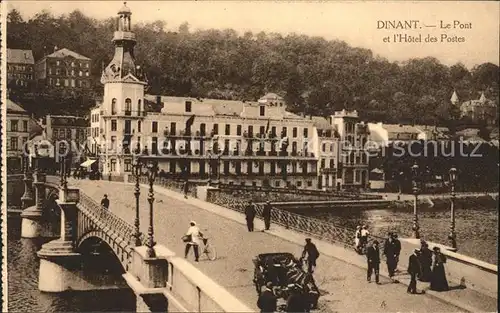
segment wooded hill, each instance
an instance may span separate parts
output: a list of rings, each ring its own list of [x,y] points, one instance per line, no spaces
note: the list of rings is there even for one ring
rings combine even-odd
[[[240,35],[232,29],[190,31],[187,22],[174,31],[168,29],[166,22],[157,21],[152,23],[132,25],[138,40],[136,52],[137,63],[146,70],[150,85],[148,93],[176,96],[187,96],[226,99],[255,100],[269,91],[283,95],[294,112],[325,116],[341,108],[358,109],[363,119],[397,123],[444,124],[459,117],[457,109],[451,107],[450,98],[455,88],[461,101],[479,98],[481,92],[498,104],[499,67],[491,63],[479,64],[469,71],[464,65],[459,63],[449,67],[442,64],[435,58],[411,59],[403,63],[391,62],[374,54],[368,49],[352,47],[340,40],[327,41],[323,38],[294,34],[284,36],[273,33],[245,33]],[[96,81],[96,91],[102,93],[102,85],[98,83],[103,65],[107,65],[111,59],[114,51],[111,40],[116,24],[116,19],[98,20],[86,16],[79,11],[57,17],[46,11],[41,12],[28,21],[24,21],[18,11],[13,10],[8,14],[7,25],[8,29],[7,42],[9,48],[32,49],[36,60],[52,52],[55,46],[70,49],[93,59],[92,74]],[[51,104],[53,113],[65,109],[61,104]],[[86,109],[91,101],[81,103],[81,111]]]

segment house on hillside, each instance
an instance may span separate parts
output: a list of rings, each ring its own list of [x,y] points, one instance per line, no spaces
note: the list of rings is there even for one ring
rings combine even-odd
[[[6,135],[7,168],[8,172],[21,170],[24,153],[24,148],[30,136],[30,114],[18,104],[7,98],[6,105],[7,103],[6,126]]]
[[[35,65],[35,77],[39,87],[73,90],[87,90],[92,88],[92,80],[90,72],[92,59],[65,48],[56,51],[57,46],[54,52],[37,61]]]
[[[34,66],[35,64],[33,55],[32,50],[12,49],[7,48],[7,80],[8,86],[16,86],[24,88],[28,88],[31,87],[34,80]]]
[[[495,125],[498,120],[498,108],[494,101],[486,98],[483,91],[479,99],[466,101],[460,104],[459,99],[455,91],[450,100],[454,105],[459,105],[462,118],[469,118],[473,122],[484,122],[488,125]]]

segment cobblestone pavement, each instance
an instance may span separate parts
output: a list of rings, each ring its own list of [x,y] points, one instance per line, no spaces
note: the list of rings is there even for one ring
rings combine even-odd
[[[250,307],[256,309],[257,294],[252,283],[253,273],[252,258],[260,253],[277,252],[290,252],[298,256],[302,253],[300,246],[266,233],[258,231],[249,233],[243,225],[198,208],[188,203],[158,193],[155,195],[154,216],[155,240],[182,256],[184,247],[181,238],[186,231],[191,220],[195,220],[217,249],[218,259],[214,261],[203,260],[195,265],[208,276],[225,288]],[[459,312],[458,308],[441,302],[434,298],[421,295],[410,295],[406,293],[406,286],[399,284],[391,284],[386,278],[381,278],[381,285],[367,283],[365,270],[330,257],[322,255],[318,260],[318,266],[315,277],[322,293],[319,312]],[[103,181],[73,180],[69,184],[81,188],[84,193],[99,202],[104,194],[108,194],[110,201],[110,210],[132,224],[135,210],[134,186]],[[141,187],[141,231],[147,233],[148,213],[147,190]],[[188,258],[194,260],[192,254]]]

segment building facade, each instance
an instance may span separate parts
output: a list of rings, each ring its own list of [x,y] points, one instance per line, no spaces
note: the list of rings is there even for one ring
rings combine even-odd
[[[34,81],[34,66],[35,64],[32,52],[31,50],[11,49],[7,49],[7,74],[8,86],[12,86],[28,88],[31,87]]]
[[[343,110],[335,112],[335,114],[330,116],[330,123],[335,126],[339,134],[340,145],[339,146],[339,162],[337,178],[337,186],[344,188],[369,188],[369,183],[368,167],[369,165],[369,155],[367,152],[367,144],[370,132],[367,124],[359,121],[359,116],[357,110],[351,111]]]
[[[7,167],[8,171],[13,171],[20,170],[22,165],[22,159],[24,148],[29,139],[30,133],[30,115],[19,105],[8,99],[7,100],[6,129],[6,137]]]
[[[44,57],[35,63],[35,75],[38,86],[51,88],[72,90],[83,89],[83,90],[92,88],[92,81],[90,72],[91,68],[91,59],[65,48],[64,48]]]
[[[104,174],[120,175],[132,172],[132,153],[138,144],[142,152],[147,158],[157,160],[163,175],[215,180],[231,184],[280,187],[317,188],[317,159],[312,147],[314,128],[312,121],[286,111],[286,104],[280,96],[270,93],[255,102],[232,101],[183,97],[161,97],[144,95],[145,80],[133,57],[133,49],[136,43],[135,35],[131,30],[131,11],[125,5],[118,13],[118,29],[114,34],[115,56],[103,73],[101,81],[104,85],[104,101],[91,111],[91,135],[95,144],[91,148],[100,158]],[[145,100],[161,102],[161,112],[146,111]]]
[[[315,153],[318,158],[318,165],[317,169],[318,173],[318,188],[325,190],[333,190],[338,189],[337,180],[337,175],[339,155],[340,136],[335,126],[330,124],[327,119],[323,117],[313,116],[311,119],[315,128],[313,135],[315,138],[313,139],[315,149]]]

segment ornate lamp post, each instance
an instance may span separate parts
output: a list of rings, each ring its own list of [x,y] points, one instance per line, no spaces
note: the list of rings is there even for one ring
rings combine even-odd
[[[29,157],[27,156],[23,156],[23,178],[24,184],[25,190],[24,188],[24,193],[21,199],[22,203],[22,208],[24,209],[31,205],[32,205],[33,200],[32,185],[33,180],[30,172],[29,165]]]
[[[136,155],[133,161],[133,174],[136,180],[135,186],[135,190],[134,194],[136,199],[136,212],[134,223],[135,231],[133,235],[135,243],[135,246],[141,246],[140,234],[139,205],[140,188],[139,184],[140,178],[142,171],[142,164],[140,158],[140,156]],[[136,154],[140,154],[140,147],[139,142],[137,145]]]
[[[147,164],[148,174],[149,187],[148,201],[150,206],[149,215],[149,219],[148,236],[146,245],[147,247],[147,256],[151,258],[155,257],[155,252],[153,248],[155,245],[154,239],[153,224],[153,210],[154,196],[153,185],[156,177],[158,173],[158,167],[156,162],[151,161]]]
[[[457,169],[453,166],[449,171],[449,178],[451,190],[451,218],[450,233],[448,237],[451,243],[451,245],[456,251],[457,247],[456,241],[455,224],[455,189],[457,178]]]
[[[60,168],[60,186],[62,187],[64,183],[65,170],[64,167],[64,158],[62,155],[60,158],[59,156]]]
[[[419,239],[420,237],[419,233],[418,212],[418,202],[419,188],[418,184],[419,176],[419,167],[416,163],[412,166],[411,171],[412,169],[413,183],[414,205],[414,216],[412,230],[413,230],[414,238],[415,238]]]

